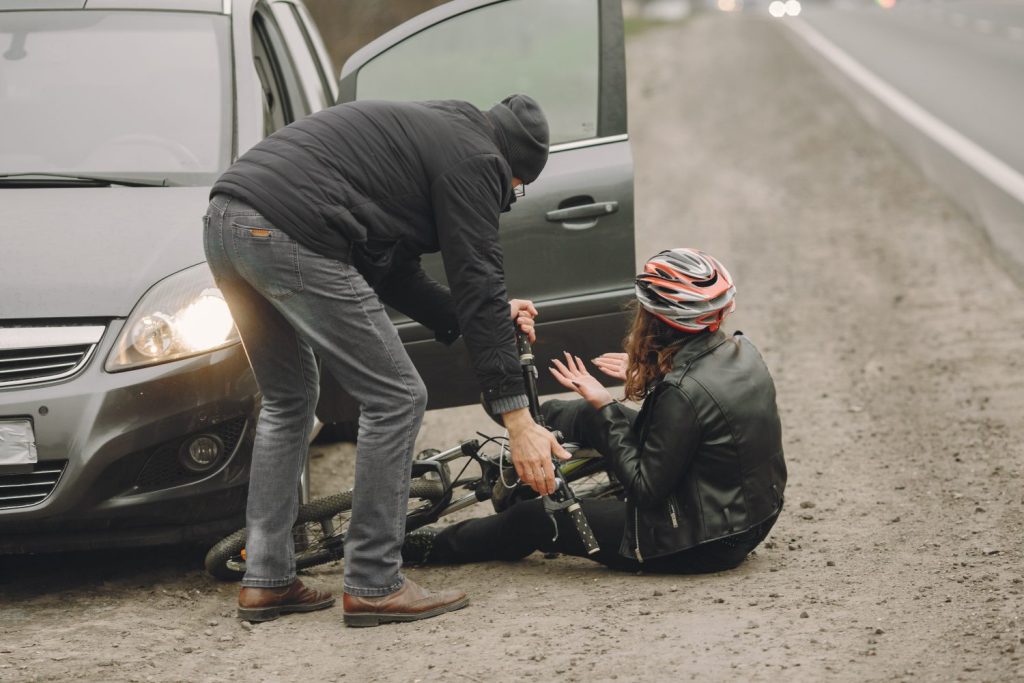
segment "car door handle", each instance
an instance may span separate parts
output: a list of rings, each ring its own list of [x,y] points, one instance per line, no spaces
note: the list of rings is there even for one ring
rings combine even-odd
[[[553,210],[546,213],[546,220],[550,222],[559,222],[569,229],[586,229],[596,224],[596,220],[589,220],[612,214],[618,211],[618,201],[605,201]]]

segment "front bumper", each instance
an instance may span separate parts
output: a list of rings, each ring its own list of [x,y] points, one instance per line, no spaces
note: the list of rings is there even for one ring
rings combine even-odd
[[[108,327],[89,364],[75,376],[62,381],[0,391],[0,417],[29,418],[33,423],[40,465],[63,468],[48,498],[32,505],[17,506],[8,501],[0,509],[0,553],[25,552],[181,541],[209,537],[241,525],[255,422],[259,407],[258,389],[240,344],[181,361],[110,374],[102,368],[124,322],[116,319]],[[187,436],[201,434],[214,434],[223,442],[225,453],[212,470],[197,475],[177,465],[177,449]]]

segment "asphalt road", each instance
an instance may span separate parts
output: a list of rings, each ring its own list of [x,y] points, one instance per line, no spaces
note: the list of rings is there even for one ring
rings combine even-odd
[[[1021,123],[1024,119],[1024,3],[1019,0],[964,0],[929,2],[918,0],[898,0],[889,11],[871,3],[838,2],[827,4],[806,3],[801,18],[857,61],[939,119],[1018,171],[1024,174],[1024,137],[1021,133]]]

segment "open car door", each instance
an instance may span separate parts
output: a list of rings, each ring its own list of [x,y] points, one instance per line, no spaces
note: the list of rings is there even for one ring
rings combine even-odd
[[[551,130],[551,155],[544,172],[502,218],[501,232],[509,297],[533,299],[539,308],[537,353],[540,363],[565,349],[587,358],[621,347],[626,317],[624,307],[633,297],[632,279],[634,274],[633,167],[627,132],[624,38],[620,0],[455,0],[418,16],[372,42],[351,57],[342,68],[339,102],[372,99],[403,100],[464,99],[485,110],[511,93],[525,93],[535,98],[546,112]],[[449,348],[434,341],[430,331],[396,313],[393,318],[428,388],[431,408],[478,402],[480,390],[461,341]],[[438,281],[446,282],[439,254],[424,257],[424,268]],[[544,394],[564,390],[543,372],[540,387]]]

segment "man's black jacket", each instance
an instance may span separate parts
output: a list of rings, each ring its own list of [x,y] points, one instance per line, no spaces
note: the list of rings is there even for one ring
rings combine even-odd
[[[706,542],[743,532],[780,511],[787,477],[773,381],[758,351],[742,334],[727,338],[721,331],[696,335],[675,354],[673,370],[656,385],[638,414],[615,402],[598,411],[588,411],[585,429],[591,444],[606,456],[627,493],[627,520],[621,553],[642,560],[674,553]]]
[[[489,116],[468,103],[459,101],[409,102],[365,101],[334,106],[302,119],[272,134],[245,154],[220,177],[210,194],[223,193],[243,199],[296,241],[321,254],[355,264],[385,302],[434,331],[438,340],[448,343],[463,335],[479,380],[488,400],[524,394],[504,283],[502,252],[498,238],[499,213],[512,202],[512,177],[503,136],[496,131]],[[427,276],[420,265],[420,254],[441,251],[451,292]]]

